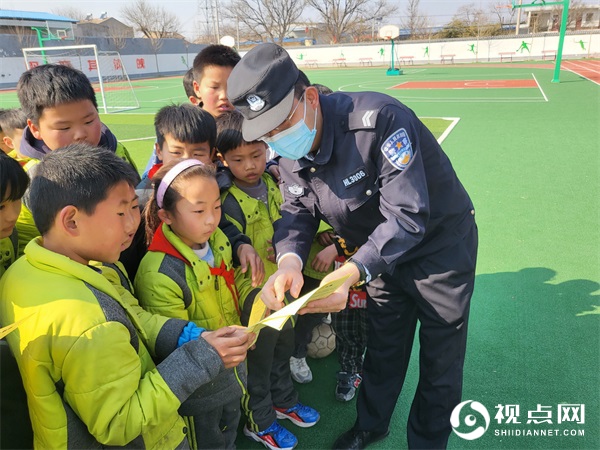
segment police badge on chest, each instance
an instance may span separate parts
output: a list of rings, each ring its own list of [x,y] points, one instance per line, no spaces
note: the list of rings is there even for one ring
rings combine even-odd
[[[304,193],[304,188],[299,185],[295,183],[287,187],[288,192],[293,196],[296,197],[301,197]]]

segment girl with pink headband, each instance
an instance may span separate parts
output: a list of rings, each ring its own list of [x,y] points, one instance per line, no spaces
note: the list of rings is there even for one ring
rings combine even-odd
[[[194,322],[199,328],[199,334],[206,330],[214,330],[227,326],[240,326],[242,313],[248,315],[259,288],[252,288],[251,281],[241,271],[233,268],[232,248],[228,239],[218,226],[221,216],[220,190],[216,179],[215,168],[193,159],[175,161],[164,166],[153,176],[154,191],[145,211],[147,233],[150,244],[147,253],[142,260],[135,278],[135,291],[142,307],[153,313]],[[210,448],[233,449],[240,417],[240,401],[246,385],[245,362],[234,369],[214,368],[216,376],[211,383],[204,385],[182,404],[180,412],[188,424],[188,437],[191,448]]]

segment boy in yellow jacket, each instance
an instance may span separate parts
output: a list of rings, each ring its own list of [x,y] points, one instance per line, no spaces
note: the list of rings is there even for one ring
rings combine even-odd
[[[176,410],[194,391],[226,369],[237,366],[244,359],[252,337],[235,328],[225,327],[214,332],[201,332],[190,322],[143,313],[94,267],[90,266],[90,260],[114,263],[123,249],[129,245],[140,219],[135,189],[137,173],[111,151],[82,144],[76,144],[52,152],[39,163],[29,191],[31,210],[42,237],[32,240],[25,250],[25,256],[13,264],[0,281],[0,322],[5,325],[27,318],[7,339],[17,360],[27,394],[34,435],[34,448],[93,448],[103,445],[162,449],[187,447],[186,426]]]

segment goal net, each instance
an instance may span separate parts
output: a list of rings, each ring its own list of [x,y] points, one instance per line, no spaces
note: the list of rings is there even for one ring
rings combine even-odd
[[[98,107],[105,113],[117,112],[139,108],[139,103],[120,55],[117,51],[98,51],[96,45],[75,45],[73,46],[26,48],[22,49],[27,69],[46,64],[61,64],[75,68],[83,72],[91,82],[97,94]]]

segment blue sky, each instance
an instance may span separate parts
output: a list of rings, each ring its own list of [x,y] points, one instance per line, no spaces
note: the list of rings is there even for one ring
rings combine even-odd
[[[42,1],[30,0],[26,1],[0,0],[0,8],[8,9],[51,12],[57,8],[64,7],[75,7],[98,18],[102,12],[107,12],[109,16],[121,19],[120,11],[123,6],[129,3],[133,3],[133,0],[62,0]],[[449,21],[461,5],[472,3],[488,12],[493,5],[502,4],[509,5],[512,0],[420,0],[420,11],[429,17],[433,25],[443,25]],[[205,21],[204,13],[206,2],[216,0],[147,0],[153,4],[164,5],[167,10],[177,15],[182,25],[184,35],[189,38],[193,38],[196,34],[197,22]],[[402,14],[406,7],[406,1],[400,0],[387,0],[391,3],[399,4],[399,12],[396,17],[391,17],[382,22],[399,25]],[[600,5],[600,0],[585,0],[585,3]],[[228,0],[217,0],[222,4],[227,4]],[[523,0],[525,4],[533,0]]]

